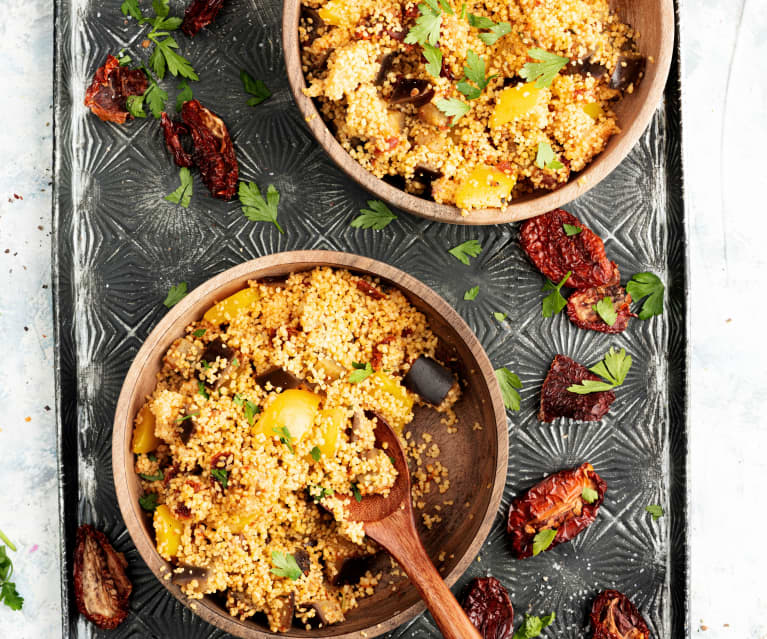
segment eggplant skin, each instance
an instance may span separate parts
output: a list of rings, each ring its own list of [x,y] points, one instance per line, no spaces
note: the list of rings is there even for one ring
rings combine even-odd
[[[403,379],[404,386],[421,397],[425,401],[433,405],[438,406],[443,402],[450,390],[457,382],[450,371],[437,361],[425,355],[420,355],[413,363],[410,369]]]

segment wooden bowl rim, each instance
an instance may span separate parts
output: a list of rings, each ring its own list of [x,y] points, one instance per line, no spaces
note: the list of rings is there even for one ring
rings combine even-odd
[[[129,445],[134,416],[130,411],[138,381],[159,345],[171,331],[182,333],[175,325],[184,314],[196,308],[201,316],[204,309],[197,307],[211,294],[238,280],[257,279],[261,270],[277,266],[293,267],[297,270],[325,266],[367,273],[387,280],[407,294],[417,297],[448,322],[460,337],[477,363],[491,400],[496,432],[496,465],[491,495],[476,536],[444,580],[451,587],[471,564],[489,533],[501,504],[508,465],[508,436],[506,414],[499,386],[491,362],[475,334],[457,312],[437,293],[427,285],[397,268],[376,260],[355,254],[321,250],[305,250],[278,253],[251,260],[231,268],[206,281],[194,289],[168,312],[149,334],[137,353],[123,382],[115,413],[112,441],[113,478],[120,510],[130,536],[143,560],[164,587],[186,607],[195,604],[194,613],[218,628],[244,639],[273,639],[277,637],[306,637],[305,633],[273,633],[244,626],[239,620],[218,611],[206,600],[189,600],[178,587],[162,577],[168,574],[168,562],[161,558],[142,525],[143,514],[139,506],[130,499],[129,482],[138,482],[133,466],[133,455]],[[383,622],[362,629],[371,637],[385,633],[410,620],[425,610],[424,602],[419,601]],[[321,636],[337,639],[359,638],[360,630]]]
[[[629,125],[618,134],[620,138],[612,148],[602,152],[574,179],[556,190],[521,199],[502,209],[475,209],[465,217],[456,206],[440,204],[412,195],[377,178],[352,158],[329,130],[311,98],[303,94],[306,84],[301,64],[300,45],[297,35],[301,0],[283,0],[282,43],[289,84],[296,103],[307,125],[316,139],[336,165],[361,186],[374,195],[405,211],[430,220],[461,225],[493,225],[526,219],[566,205],[595,186],[618,166],[635,145],[649,124],[663,94],[670,67],[675,37],[675,17],[673,0],[655,0],[659,11],[660,49],[652,66],[652,74],[646,71],[643,82],[650,81],[650,86],[641,108]]]

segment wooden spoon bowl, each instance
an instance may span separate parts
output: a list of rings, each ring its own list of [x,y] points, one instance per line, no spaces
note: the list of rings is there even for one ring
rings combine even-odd
[[[196,287],[162,319],[146,339],[126,376],[115,413],[112,456],[114,481],[120,509],[130,535],[143,560],[165,588],[203,619],[236,636],[249,639],[275,637],[259,619],[240,620],[231,616],[214,596],[190,602],[166,576],[170,567],[156,552],[152,523],[139,506],[140,484],[134,470],[134,456],[130,448],[134,418],[154,386],[164,353],[190,322],[199,319],[212,304],[247,286],[248,280],[282,276],[323,265],[379,277],[384,285],[399,288],[426,317],[432,331],[439,337],[441,349],[454,363],[462,384],[462,399],[456,404],[457,432],[450,433],[432,408],[416,407],[414,420],[408,431],[420,441],[426,432],[441,449],[440,459],[449,469],[450,488],[442,495],[436,489],[422,498],[431,514],[439,504],[442,521],[427,529],[417,511],[418,532],[426,549],[448,586],[454,584],[474,559],[489,532],[500,505],[507,472],[508,446],[506,416],[493,368],[473,332],[447,302],[420,281],[389,265],[364,257],[329,251],[298,251],[272,255],[241,264]],[[344,623],[309,631],[295,627],[280,636],[358,638],[363,631],[370,637],[390,631],[425,610],[417,590],[405,579],[392,574],[389,557],[382,553],[373,570],[384,572],[383,583],[372,596],[362,599],[358,608],[349,613]],[[395,579],[396,592],[387,584]],[[483,428],[474,430],[476,422]]]
[[[637,43],[641,53],[648,59],[645,74],[637,90],[621,99],[614,108],[621,131],[610,139],[604,151],[580,173],[573,175],[567,184],[553,191],[544,191],[520,196],[504,209],[476,209],[464,217],[456,206],[441,204],[412,195],[381,180],[357,163],[339,143],[322,118],[313,100],[302,93],[307,86],[302,68],[298,32],[301,0],[284,0],[282,32],[283,47],[289,81],[296,103],[312,133],[334,162],[350,177],[377,197],[418,216],[442,222],[470,225],[485,225],[511,222],[532,217],[565,205],[592,188],[609,174],[628,154],[647,127],[662,97],[672,58],[675,26],[673,0],[611,0],[610,4],[622,20],[641,33]]]

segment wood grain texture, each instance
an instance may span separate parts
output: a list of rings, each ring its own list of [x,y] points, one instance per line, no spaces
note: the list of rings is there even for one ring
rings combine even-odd
[[[312,99],[303,94],[306,84],[301,64],[298,30],[301,0],[284,0],[282,34],[283,48],[289,83],[297,105],[311,131],[333,161],[354,180],[376,196],[399,208],[422,217],[442,222],[469,225],[485,225],[511,222],[532,217],[569,203],[599,183],[625,158],[647,127],[662,97],[672,58],[675,29],[673,0],[610,0],[611,8],[640,34],[637,44],[640,51],[648,60],[644,77],[637,90],[623,98],[614,108],[621,131],[610,139],[604,151],[580,173],[574,175],[567,184],[553,191],[523,195],[503,209],[476,209],[464,217],[456,206],[441,204],[412,195],[381,180],[358,164],[338,142],[323,120]]]
[[[456,312],[430,288],[396,268],[365,257],[329,251],[297,251],[271,255],[236,266],[200,285],[167,313],[145,340],[126,376],[117,404],[112,439],[113,478],[120,510],[137,551],[161,583],[186,606],[190,603],[177,587],[163,578],[170,568],[154,548],[151,520],[139,508],[140,483],[133,469],[134,459],[131,450],[132,425],[135,415],[153,389],[164,352],[190,322],[199,318],[213,303],[245,287],[248,280],[282,276],[324,265],[338,267],[380,278],[383,284],[399,288],[416,308],[423,312],[448,356],[454,357],[464,385],[462,398],[455,408],[459,421],[459,431],[448,436],[437,412],[425,407],[417,407],[412,429],[415,438],[429,431],[443,450],[445,462],[450,468],[451,485],[447,493],[429,497],[435,504],[454,498],[459,516],[448,516],[450,509],[445,509],[442,523],[432,531],[421,530],[428,554],[433,558],[443,551],[452,557],[442,564],[446,586],[452,585],[474,559],[489,531],[499,508],[506,478],[508,455],[508,438],[505,412],[493,368],[474,334]],[[311,631],[294,628],[283,637],[358,637],[361,630],[370,637],[390,631],[425,609],[414,586],[402,582],[395,593],[388,588],[379,588],[374,595],[361,601],[342,624]],[[233,617],[211,597],[196,602],[195,614],[235,636],[252,639],[274,636],[267,627],[252,620],[242,621]],[[470,428],[477,421],[482,425],[481,431]],[[379,567],[388,570],[388,560]],[[461,505],[470,499],[470,508]]]

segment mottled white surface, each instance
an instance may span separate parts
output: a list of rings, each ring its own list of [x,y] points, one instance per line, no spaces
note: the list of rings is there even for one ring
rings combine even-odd
[[[761,542],[765,499],[761,486],[767,475],[767,429],[760,418],[767,399],[764,370],[767,350],[759,330],[764,320],[761,284],[767,271],[767,248],[762,247],[766,208],[757,188],[765,183],[763,155],[767,142],[767,4],[764,0],[683,0],[685,188],[689,222],[692,328],[690,497],[691,501],[691,634],[709,639],[767,639],[767,556]],[[60,636],[59,536],[54,412],[54,379],[50,287],[51,103],[52,9],[45,0],[2,0],[4,20],[0,26],[0,147],[5,152],[0,184],[0,347],[4,360],[0,380],[0,526],[20,547],[14,555],[17,586],[26,599],[22,613],[0,608],[0,638],[34,639]]]

